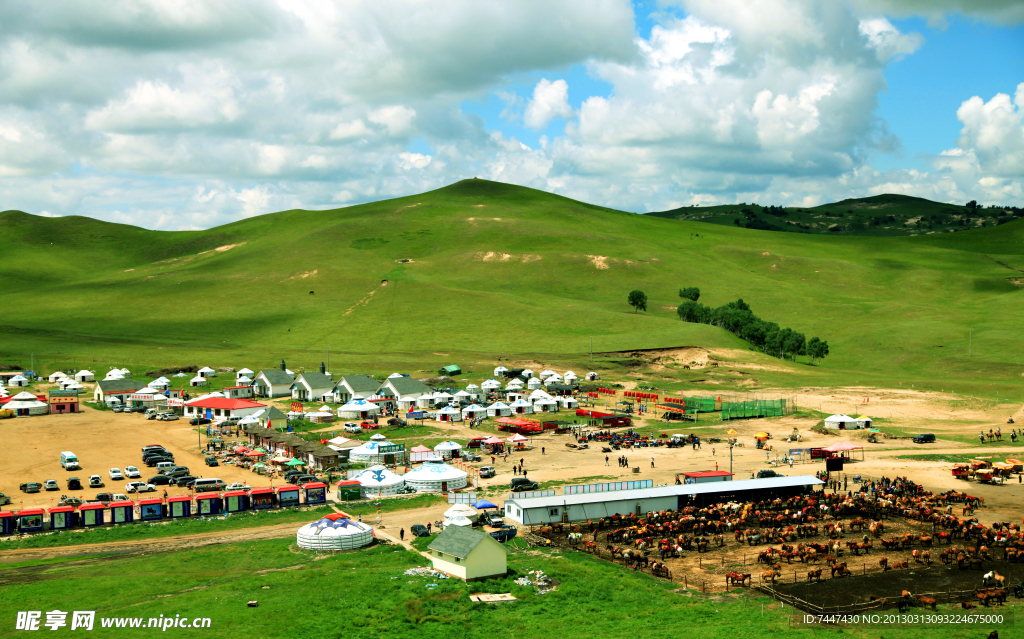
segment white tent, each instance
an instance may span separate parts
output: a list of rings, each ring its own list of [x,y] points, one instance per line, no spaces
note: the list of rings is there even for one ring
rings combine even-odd
[[[125,368],[120,368],[122,369],[119,369],[121,373],[127,377],[130,377],[131,373],[129,369]]]
[[[380,407],[376,404],[367,401],[364,398],[354,399],[343,405],[337,409],[338,418],[359,419],[371,419],[375,416],[380,414]]]
[[[535,372],[530,369],[523,369],[519,376],[523,378],[528,380],[534,377],[534,373]]]
[[[248,385],[252,383],[252,379],[247,376],[237,377],[235,382],[239,385]]]
[[[578,376],[571,370],[566,372],[563,376],[563,378],[566,384],[572,384],[576,382]]]
[[[539,376],[541,380],[545,380],[549,377],[557,374],[556,372],[549,369],[547,369],[542,372]]]
[[[857,429],[859,426],[855,418],[842,414],[836,414],[828,417],[824,420],[826,428],[841,429]]]
[[[531,377],[527,383],[527,388],[530,390],[540,389],[543,385],[543,381],[536,377]]]
[[[514,401],[510,406],[513,413],[518,414],[529,414],[533,413],[533,405],[524,399],[521,398]]]
[[[10,378],[8,384],[12,387],[28,387],[28,379],[20,374]]]
[[[855,418],[857,422],[859,428],[872,428],[872,420],[870,417],[860,416],[856,416]]]
[[[198,370],[197,375],[203,377],[216,377],[216,371],[209,367],[203,367]]]
[[[415,400],[416,407],[420,409],[428,409],[433,407],[434,401],[433,394],[428,393],[423,395],[419,397]]]
[[[455,504],[443,514],[443,527],[454,526],[463,526],[467,527],[472,526],[472,518],[478,517],[478,512],[471,507],[465,504]]]
[[[471,527],[472,525],[472,521],[466,517],[458,516],[460,517],[448,518],[443,519],[443,527],[446,528],[450,526]]]
[[[93,372],[84,369],[77,372],[74,376],[76,380],[80,382],[90,382],[95,381],[95,376]]]
[[[9,396],[9,392],[2,386],[0,386],[0,398],[5,398]]]
[[[387,379],[399,378],[404,377],[404,375],[399,373],[393,373],[387,377],[389,378]]]
[[[525,383],[521,380],[515,377],[506,384],[506,390],[512,391],[513,390],[520,390],[525,387]]]
[[[252,370],[247,368],[243,368],[236,372],[236,378],[247,377],[251,377],[255,374]]]
[[[558,402],[550,397],[541,397],[533,401],[534,412],[540,413],[543,412],[556,412],[558,409]]]
[[[182,372],[180,372],[176,374],[173,376],[177,378],[182,378],[187,376],[186,373]]]
[[[387,437],[380,433],[379,433],[372,435],[370,438],[371,441],[386,441]]]
[[[85,388],[82,385],[70,378],[66,378],[66,380],[62,380],[61,386],[63,390],[81,390]]]
[[[204,386],[208,384],[207,379],[200,376],[196,376],[191,379],[189,383],[192,387]]]
[[[494,379],[488,379],[481,384],[481,389],[485,392],[490,392],[501,388],[501,383]]]
[[[560,396],[556,400],[561,408],[568,410],[576,410],[579,406],[579,402],[574,397],[568,396]]]
[[[463,448],[461,445],[453,441],[445,441],[435,445],[433,451],[443,458],[459,457]]]
[[[386,441],[369,441],[358,447],[354,448],[350,451],[349,458],[350,462],[371,463],[391,463],[403,461],[403,454],[400,452],[384,453],[380,451],[382,446],[392,446],[392,442]],[[394,460],[386,460],[385,455],[394,456]]]
[[[374,465],[349,479],[359,481],[361,488],[362,498],[371,498],[397,494],[405,484],[403,477],[381,465]]]
[[[550,376],[549,376],[544,380],[544,384],[546,385],[559,384],[563,382],[563,378],[558,374],[556,373]]]
[[[50,374],[48,378],[50,383],[57,383],[61,379],[68,377],[64,372],[60,371],[55,372]]]
[[[166,390],[169,386],[169,380],[163,379],[157,379],[149,382],[148,386],[152,388],[162,390]]]
[[[473,395],[465,390],[459,390],[454,394],[453,398],[461,405],[470,404],[473,400]]]
[[[522,443],[528,441],[528,438],[518,433],[516,433],[506,439],[508,442],[515,443]]]
[[[487,415],[490,417],[498,417],[511,415],[511,410],[509,406],[501,402],[496,402],[487,407]]]
[[[238,424],[241,426],[252,424],[260,424],[259,419],[254,415],[249,415],[239,420]]]
[[[3,405],[4,409],[13,410],[18,417],[48,414],[49,410],[47,403],[39,400],[34,394],[24,391],[13,396],[10,401]]]
[[[349,550],[359,548],[372,543],[374,536],[372,526],[359,522],[355,522],[345,516],[331,514],[320,520],[301,527],[296,534],[297,547],[314,550]]]
[[[507,368],[503,366],[499,366],[494,369],[493,373],[494,377],[498,377],[503,375],[504,373],[509,372]]]
[[[599,380],[600,376],[595,372],[591,371],[586,374],[586,380],[590,381]]]
[[[462,421],[462,413],[460,409],[452,406],[445,406],[436,412],[436,420],[444,422]]]
[[[487,412],[486,408],[477,404],[473,404],[466,407],[462,410],[463,419],[467,419],[471,420]]]
[[[442,391],[438,391],[433,394],[434,405],[439,406],[448,404],[453,398],[453,395]]]
[[[118,371],[114,372],[112,371],[106,375],[103,381],[119,380],[123,380],[124,376]]]
[[[470,384],[466,387],[465,391],[477,399],[480,396],[481,390],[480,386],[474,384]]]
[[[444,463],[428,462],[404,475],[406,485],[420,492],[446,492],[452,490],[464,488],[467,484],[467,473]]]

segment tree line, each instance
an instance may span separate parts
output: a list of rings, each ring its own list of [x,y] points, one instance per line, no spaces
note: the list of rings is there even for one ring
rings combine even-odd
[[[714,308],[699,303],[700,291],[695,287],[680,289],[679,294],[683,301],[677,308],[677,313],[682,321],[712,325],[729,331],[748,342],[752,346],[767,354],[783,359],[791,359],[795,361],[796,356],[808,356],[812,364],[830,354],[827,342],[816,337],[807,340],[804,334],[787,327],[782,328],[776,323],[763,320],[755,315],[742,299]]]

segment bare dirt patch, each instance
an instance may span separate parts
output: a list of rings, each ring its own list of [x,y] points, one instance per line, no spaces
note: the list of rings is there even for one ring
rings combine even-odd
[[[233,244],[223,245],[210,250],[204,251],[197,254],[202,255],[207,254],[213,252],[225,252],[234,248],[242,246],[247,242],[242,242]]]
[[[291,277],[287,278],[288,280],[299,279],[304,279],[318,274],[318,268],[313,270],[298,274]]]
[[[601,270],[605,270],[609,269],[608,259],[607,256],[591,255],[585,256],[592,262],[596,269]]]

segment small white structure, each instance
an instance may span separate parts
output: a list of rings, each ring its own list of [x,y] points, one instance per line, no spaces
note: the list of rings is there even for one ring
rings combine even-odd
[[[480,386],[484,393],[488,393],[496,391],[501,388],[501,383],[494,379],[489,379],[484,381]]]
[[[472,526],[472,519],[477,517],[479,513],[469,505],[465,504],[455,504],[444,513],[443,518],[443,527],[446,528],[450,526]]]
[[[363,498],[371,498],[398,494],[405,483],[403,477],[381,465],[374,465],[349,479],[359,481],[361,488],[361,494]]]
[[[528,401],[522,398],[519,398],[513,402],[510,406],[511,411],[515,414],[529,414],[533,413],[533,405]]]
[[[586,374],[585,379],[589,381],[595,381],[600,379],[600,376],[595,372],[591,371]]]
[[[860,416],[856,416],[855,418],[858,424],[858,428],[862,428],[863,429],[872,427],[872,420],[870,417]]]
[[[445,441],[436,445],[433,450],[439,456],[443,459],[456,458],[460,457],[463,447],[459,444],[453,441]]]
[[[299,529],[296,536],[297,545],[301,548],[316,550],[349,550],[359,548],[370,544],[374,538],[372,526],[359,522],[355,522],[350,519],[339,514],[331,514],[318,521],[306,525]]]
[[[467,484],[467,473],[444,463],[426,462],[421,466],[404,475],[406,486],[413,488],[418,492],[447,492],[451,490],[464,488]]]
[[[857,429],[861,427],[858,423],[857,419],[843,414],[837,414],[827,417],[824,421],[826,428],[837,429]]]
[[[560,396],[556,399],[561,409],[570,410],[575,410],[579,408],[579,404],[578,400],[571,396]]]
[[[13,410],[18,417],[42,415],[49,413],[49,408],[47,403],[39,400],[35,395],[26,391],[22,391],[12,397],[10,401],[3,405],[4,409]]]
[[[472,403],[474,399],[473,395],[465,390],[460,390],[455,393],[454,394],[453,398],[458,404],[463,406]]]
[[[474,398],[474,401],[481,399],[481,387],[475,384],[470,384],[466,387],[465,391]]]
[[[381,447],[390,447],[394,445],[388,441],[369,441],[358,447],[351,449],[349,456],[350,462],[355,462],[377,464],[386,464],[395,463],[403,461],[404,454],[401,451],[383,452]]]
[[[511,410],[509,406],[501,402],[496,402],[488,406],[486,410],[489,417],[494,417],[511,416]]]
[[[95,374],[92,372],[84,369],[77,372],[74,376],[75,380],[79,382],[91,382],[95,381]]]
[[[240,379],[243,377],[247,377],[251,379],[255,373],[251,369],[243,368],[235,372],[236,379]]]
[[[555,384],[562,384],[563,380],[562,376],[556,373],[555,373],[544,379],[545,386],[549,386]]]
[[[565,384],[575,384],[577,381],[577,376],[574,372],[570,370],[563,375],[563,379]]]
[[[509,369],[503,366],[499,366],[494,369],[493,373],[494,377],[499,377],[504,375]]]
[[[434,402],[433,394],[431,393],[429,394],[423,395],[415,399],[415,404],[418,409],[428,409],[433,408]]]
[[[557,412],[559,407],[558,402],[554,399],[550,397],[541,397],[533,401],[534,412],[538,413],[549,412]]]
[[[466,407],[462,410],[462,415],[464,420],[472,420],[487,414],[487,409],[480,405],[476,404],[472,404]]]
[[[28,379],[20,374],[14,376],[9,379],[8,384],[11,387],[28,387]]]
[[[489,535],[465,526],[451,526],[446,528],[428,547],[434,569],[468,581],[473,581],[491,578],[504,578],[507,572],[507,550],[503,545]]]
[[[547,369],[540,373],[539,377],[541,380],[545,380],[551,376],[556,375],[558,374],[556,372],[549,369]]]
[[[528,380],[534,378],[534,372],[530,369],[523,369],[519,376],[523,378]]]
[[[380,414],[380,407],[373,403],[367,401],[361,397],[357,397],[337,409],[337,414],[339,418],[348,419],[371,419]]]
[[[198,370],[197,374],[198,376],[207,378],[212,377],[216,377],[216,371],[209,367],[203,367]]]
[[[147,385],[151,388],[157,389],[161,391],[164,391],[168,389],[170,383],[169,380],[164,377],[162,377],[152,381]]]
[[[513,391],[522,390],[525,386],[525,382],[518,378],[514,378],[507,383],[505,387],[507,391]]]
[[[209,383],[206,378],[201,376],[196,376],[191,379],[189,383],[191,387],[198,387],[205,386]]]
[[[437,457],[433,450],[423,445],[419,445],[409,451],[410,455],[410,461],[414,463],[417,462],[422,462],[436,459]]]
[[[51,373],[48,377],[48,381],[51,383],[56,383],[60,380],[65,378],[68,376],[64,372],[60,371],[55,371],[57,372]]]
[[[453,406],[445,406],[436,412],[436,421],[447,422],[462,421],[462,412],[460,409]]]
[[[541,389],[543,386],[543,381],[536,377],[533,377],[528,380],[527,385],[527,389],[532,390]]]
[[[114,370],[109,372],[108,372],[103,381],[117,381],[125,379],[124,375],[118,370]]]

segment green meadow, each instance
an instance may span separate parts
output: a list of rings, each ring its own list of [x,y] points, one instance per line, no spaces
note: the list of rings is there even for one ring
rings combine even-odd
[[[470,179],[433,192],[329,211],[286,210],[203,231],[159,232],[75,217],[54,219],[10,211],[0,214],[0,291],[0,363],[48,370],[119,363],[137,371],[175,365],[273,367],[284,358],[292,370],[311,370],[328,359],[333,373],[429,373],[450,362],[462,365],[467,380],[485,379],[499,356],[582,370],[650,373],[652,381],[676,390],[736,382],[738,375],[722,369],[684,371],[679,364],[653,373],[615,352],[683,346],[722,348],[725,361],[757,365],[751,387],[848,384],[904,386],[1017,398],[1024,369],[1022,291],[1014,282],[1024,267],[1024,220],[965,232],[900,237],[869,237],[780,233],[621,212],[522,187]],[[761,318],[828,341],[832,354],[821,363],[785,362],[748,350],[745,342],[717,327],[683,323],[676,317],[679,287],[699,286],[702,302],[713,307],[742,297]],[[634,313],[625,299],[633,288],[648,294],[647,312]]]

